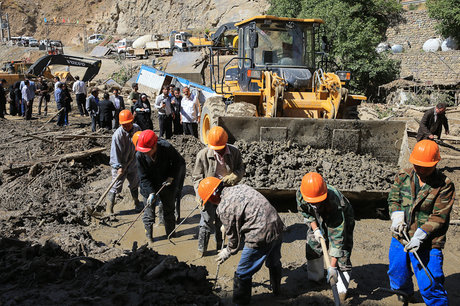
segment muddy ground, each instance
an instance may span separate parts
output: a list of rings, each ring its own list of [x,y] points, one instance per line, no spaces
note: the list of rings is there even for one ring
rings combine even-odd
[[[213,293],[209,290],[216,272],[214,242],[211,238],[209,256],[200,259],[196,251],[199,212],[195,210],[196,204],[190,176],[196,153],[203,146],[190,137],[179,137],[171,141],[187,160],[187,175],[183,191],[182,206],[182,218],[192,212],[190,217],[178,231],[178,237],[169,242],[164,235],[164,228],[160,225],[155,228],[154,252],[141,247],[147,242],[141,220],[137,221],[118,247],[113,247],[113,242],[121,236],[136,217],[126,186],[117,201],[115,218],[100,220],[89,217],[85,207],[94,204],[110,182],[110,169],[108,163],[108,149],[110,145],[110,131],[90,132],[89,119],[72,114],[69,121],[71,125],[63,130],[52,123],[44,125],[48,117],[38,117],[35,110],[33,120],[27,123],[18,117],[0,120],[0,168],[0,237],[27,241],[23,243],[1,239],[0,303],[7,305],[30,304],[51,304],[61,295],[66,295],[65,304],[159,304],[166,299],[169,304],[213,304],[218,296],[224,305],[231,305],[232,277],[240,256],[233,256],[220,267],[217,290]],[[268,271],[265,267],[255,275],[253,287],[253,304],[279,305],[284,304],[303,305],[332,304],[332,296],[328,286],[309,283],[306,276],[305,247],[305,226],[299,213],[279,213],[288,229],[284,236],[282,250],[283,276],[281,297],[274,299],[270,293]],[[352,261],[354,266],[347,305],[396,305],[396,298],[378,289],[389,285],[386,273],[388,265],[387,255],[390,241],[389,221],[360,214],[356,224]],[[457,255],[460,250],[460,230],[451,225],[444,255],[444,270],[446,277],[446,285],[452,305],[459,304],[460,261]],[[445,158],[439,164],[458,187],[460,181],[460,170],[457,160]],[[165,255],[175,256],[182,264],[171,263],[154,282],[147,278],[148,272],[163,261]],[[101,152],[82,159],[59,158],[68,153],[104,147]],[[67,134],[89,135],[93,137],[72,140],[61,138]],[[457,151],[442,147],[442,155],[459,156]],[[452,218],[458,219],[458,201]],[[203,269],[193,266],[204,266],[208,273],[207,280]],[[417,294],[418,303],[422,303],[421,297]],[[158,281],[162,286],[153,287]],[[196,287],[187,285],[196,282]],[[173,297],[170,292],[178,292]]]

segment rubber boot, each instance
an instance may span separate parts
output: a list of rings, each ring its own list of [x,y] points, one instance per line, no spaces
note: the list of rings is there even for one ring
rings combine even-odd
[[[135,189],[131,189],[130,192],[134,202],[134,209],[136,213],[142,212],[143,206],[139,200],[138,197],[138,190],[137,188]]]
[[[113,209],[115,204],[115,200],[116,194],[112,192],[109,192],[107,196],[107,200],[106,213],[108,215],[110,215],[114,213]]]
[[[210,236],[210,232],[206,231],[207,230],[203,227],[200,227],[199,231],[198,240],[198,249],[199,255],[200,257],[204,257],[206,254],[207,249],[209,241]]]
[[[308,279],[315,282],[318,282],[324,278],[324,269],[323,256],[319,257],[321,258],[311,260],[307,260]]]
[[[153,228],[151,224],[147,225],[144,224],[146,236],[148,240],[149,244],[153,244],[154,241],[153,236]]]
[[[269,268],[270,279],[270,283],[272,288],[273,295],[278,296],[280,293],[280,288],[282,273],[282,268],[281,266],[277,266],[279,267]]]
[[[233,291],[233,303],[237,304],[238,305],[245,305],[250,303],[251,297],[252,283],[252,279],[247,280],[243,280],[238,277],[235,272],[234,278]]]
[[[173,218],[172,220],[168,221],[165,220],[165,231],[167,237],[175,228],[175,219]],[[171,236],[172,238],[177,236],[175,234],[174,232]]]

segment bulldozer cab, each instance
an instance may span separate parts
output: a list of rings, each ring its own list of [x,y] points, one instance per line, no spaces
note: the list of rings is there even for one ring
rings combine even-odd
[[[294,73],[301,74],[309,76],[307,80],[303,77],[305,87],[311,86],[311,77],[316,67],[315,60],[315,31],[323,21],[320,19],[302,19],[286,18],[271,16],[256,16],[256,17],[237,23],[239,40],[238,43],[238,51],[239,85],[242,91],[258,91],[261,85],[252,80],[261,73],[268,70],[280,73],[280,69],[287,69]]]

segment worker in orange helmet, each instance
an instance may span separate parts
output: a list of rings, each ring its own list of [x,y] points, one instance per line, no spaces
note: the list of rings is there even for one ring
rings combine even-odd
[[[194,170],[192,174],[196,195],[199,182],[206,177],[215,177],[221,179],[226,186],[232,186],[237,184],[243,178],[245,171],[240,152],[234,145],[227,144],[228,136],[225,130],[219,126],[215,126],[208,131],[207,138],[208,146],[200,151],[197,155]],[[219,250],[222,244],[222,238],[220,230],[221,223],[215,214],[216,206],[203,203],[201,214],[201,218],[199,226],[198,241],[198,251],[200,256],[205,256],[207,249],[210,236],[213,231],[215,233],[216,245],[216,249]]]
[[[353,232],[355,224],[353,209],[347,198],[340,193],[336,188],[327,184],[321,175],[315,172],[310,172],[303,177],[300,188],[297,192],[296,196],[298,205],[306,223],[307,227],[307,239],[306,250],[308,279],[315,282],[319,282],[323,279],[324,275],[323,253],[321,245],[321,239],[324,239],[329,246],[330,264],[327,271],[327,282],[337,283],[337,290],[342,303],[344,303],[350,280],[352,265],[350,259],[353,246]]]
[[[264,262],[269,270],[271,287],[275,295],[280,294],[281,273],[282,269],[280,260],[281,256],[282,232],[286,229],[276,210],[263,195],[248,185],[242,184],[226,187],[222,180],[215,177],[208,177],[199,182],[198,193],[204,204],[216,206],[216,214],[222,222],[228,241],[228,245],[219,252],[216,261],[220,264],[239,251],[241,241],[244,241],[244,246],[239,263],[234,276],[233,297],[233,303],[240,305],[249,304],[251,297],[252,277],[262,266]]]
[[[139,179],[138,178],[135,156],[136,152],[132,140],[133,135],[141,129],[138,125],[133,123],[134,119],[132,113],[128,110],[122,110],[119,115],[119,121],[121,125],[114,133],[112,137],[110,156],[110,163],[112,170],[112,181],[116,179],[120,174],[120,178],[115,182],[107,196],[108,199],[106,209],[106,214],[112,214],[114,213],[113,209],[115,204],[116,194],[119,194],[122,190],[124,180],[128,178],[130,192],[134,202],[134,209],[138,212],[142,210],[143,206],[138,198]]]
[[[414,290],[412,280],[411,264],[422,296],[426,305],[449,305],[448,297],[443,285],[444,276],[442,269],[443,257],[442,250],[445,244],[451,210],[454,202],[455,190],[453,182],[435,167],[441,158],[438,145],[433,140],[421,140],[414,147],[409,159],[414,167],[402,170],[396,175],[394,183],[389,193],[388,202],[392,222],[391,226],[392,238],[389,253],[389,276],[391,289],[406,293],[403,295],[398,295],[399,299],[405,302],[409,302],[413,296]],[[416,253],[428,270],[431,277],[428,277],[418,261]]]
[[[140,134],[141,134],[141,131],[137,131],[136,134],[135,132],[132,138],[132,141],[135,147],[137,146],[138,139]]]

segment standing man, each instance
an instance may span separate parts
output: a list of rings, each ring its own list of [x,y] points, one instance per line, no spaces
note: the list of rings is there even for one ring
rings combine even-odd
[[[115,111],[115,108],[112,102],[108,93],[104,93],[103,97],[104,99],[100,102],[99,103],[99,113],[100,127],[103,128],[110,130],[112,129],[113,112]]]
[[[353,246],[354,215],[352,207],[348,200],[335,188],[327,184],[319,173],[310,172],[303,177],[300,188],[296,195],[297,203],[303,216],[307,226],[307,236],[306,253],[307,261],[308,279],[317,282],[323,279],[324,275],[323,253],[321,246],[321,239],[324,239],[329,244],[330,266],[327,272],[327,281],[329,282],[333,278],[337,284],[337,288],[341,302],[344,303],[350,280],[352,265],[350,259]]]
[[[182,97],[180,93],[180,89],[178,88],[174,88],[173,92],[173,96],[171,100],[171,107],[172,105],[174,115],[173,124],[174,129],[173,134],[176,135],[182,135],[183,133],[183,129],[180,120],[181,103]]]
[[[225,130],[221,126],[216,126],[209,131],[207,136],[208,146],[200,151],[197,155],[194,169],[192,175],[195,191],[198,196],[198,189],[200,181],[206,177],[215,177],[222,180],[226,186],[232,186],[238,184],[245,174],[244,166],[240,152],[234,145],[227,144],[228,136]],[[201,256],[205,256],[207,249],[210,236],[213,231],[215,233],[216,245],[217,250],[221,250],[222,240],[222,236],[220,230],[221,224],[220,220],[216,217],[216,206],[203,203],[203,208],[201,211],[201,215],[198,239],[198,251]]]
[[[133,83],[132,85],[132,89],[133,89],[130,94],[128,98],[131,103],[133,108],[136,103],[138,100],[139,102],[140,96],[140,95],[138,91],[138,85],[137,83]],[[132,112],[134,112],[134,109],[132,109]]]
[[[53,78],[54,84],[55,91],[59,86],[59,85],[61,82],[60,83],[60,78],[57,76],[56,76]]]
[[[30,84],[28,79],[26,79],[23,86],[22,87],[21,91],[22,99],[22,103],[23,109],[22,109],[25,120],[29,120],[31,119],[32,107],[32,97],[30,89],[29,91]]]
[[[54,93],[57,109],[59,112],[57,123],[58,126],[64,126],[65,122],[65,118],[66,114],[64,96],[63,92],[63,88],[64,84],[63,83],[59,83]]]
[[[156,134],[151,130],[145,130],[139,136],[136,148],[137,152],[136,157],[139,176],[141,193],[147,200],[147,207],[144,212],[143,221],[149,243],[153,242],[153,226],[155,219],[154,195],[161,187],[164,181],[172,183],[160,192],[159,197],[163,205],[164,222],[166,235],[167,236],[175,229],[174,208],[174,203],[180,188],[180,182],[183,182],[185,175],[185,160],[176,150],[172,145],[165,140],[159,139]]]
[[[166,139],[170,139],[172,135],[172,122],[174,117],[174,113],[171,104],[171,99],[169,96],[169,88],[166,84],[162,88],[162,93],[156,99],[155,103],[155,107],[158,112],[160,134],[159,136],[163,138],[166,133]]]
[[[113,92],[113,94],[110,98],[115,108],[113,124],[113,128],[116,129],[119,127],[119,115],[121,111],[125,109],[125,105],[124,102],[123,97],[119,95],[119,90],[118,88],[114,88],[112,92]]]
[[[50,89],[48,84],[46,80],[45,81],[43,77],[40,77],[37,86],[38,94],[39,98],[38,105],[38,115],[41,115],[41,107],[44,100],[44,106],[43,110],[44,112],[44,116],[47,116],[48,104],[50,101]]]
[[[91,118],[91,128],[94,133],[96,130],[96,125],[99,125],[99,106],[98,89],[94,87],[91,91],[91,95],[87,98],[86,103],[86,109],[88,112]]]
[[[15,101],[17,113],[18,116],[22,116],[22,94],[20,88],[21,81],[16,81],[13,86],[15,97]]]
[[[198,99],[198,95],[194,96],[191,93],[189,87],[183,87],[183,93],[184,95],[181,102],[181,118],[180,122],[182,123],[185,136],[186,135],[192,135],[198,139],[198,123],[200,119],[200,108]]]
[[[72,89],[76,96],[76,101],[79,112],[81,116],[87,116],[89,115],[87,110],[86,109],[86,96],[87,92],[86,85],[83,81],[80,80],[79,76],[75,76],[76,81],[73,86]]]
[[[273,293],[279,296],[282,268],[280,260],[281,254],[282,233],[285,227],[276,210],[263,195],[254,189],[244,184],[229,187],[225,187],[223,181],[214,177],[208,177],[199,182],[198,193],[205,205],[208,203],[217,206],[216,212],[222,223],[228,239],[227,247],[220,251],[216,260],[220,265],[231,256],[238,252],[241,241],[244,241],[244,246],[238,266],[234,275],[233,292],[233,304],[248,304],[251,298],[252,276],[261,268],[264,261],[270,273],[270,281]]]
[[[0,82],[0,118],[4,118],[4,116],[6,112],[6,97],[4,87],[5,87],[7,83],[5,79],[1,79]]]
[[[413,164],[413,168],[401,170],[396,176],[388,198],[389,210],[392,222],[391,229],[393,237],[391,243],[389,253],[389,276],[391,289],[405,292],[408,296],[399,298],[406,302],[410,300],[414,292],[412,278],[411,264],[422,296],[426,305],[449,305],[448,297],[443,285],[444,281],[444,275],[442,270],[443,258],[442,250],[445,245],[451,210],[454,202],[455,190],[453,182],[439,170],[435,167],[441,159],[438,146],[435,142],[428,140],[422,140],[415,145],[409,160]],[[415,251],[430,272],[433,279],[432,284],[414,255]],[[408,243],[405,237],[405,233],[410,238]]]
[[[114,213],[113,209],[115,202],[116,194],[119,194],[122,190],[124,180],[127,179],[131,195],[134,202],[134,209],[139,213],[143,208],[138,198],[139,181],[136,164],[136,151],[133,143],[132,138],[136,132],[140,131],[140,127],[136,124],[132,123],[134,119],[132,113],[128,110],[120,111],[119,120],[121,126],[113,133],[110,156],[110,164],[112,168],[112,181],[116,180],[117,176],[122,175],[113,186],[108,195],[108,200],[106,208],[106,213],[110,215]]]
[[[446,135],[449,135],[449,131],[448,120],[445,115],[446,107],[446,103],[438,103],[435,108],[426,111],[424,115],[421,120],[417,135],[417,141],[419,142],[420,140],[427,139],[433,140],[436,135],[439,140],[441,135],[443,125],[445,130]]]

